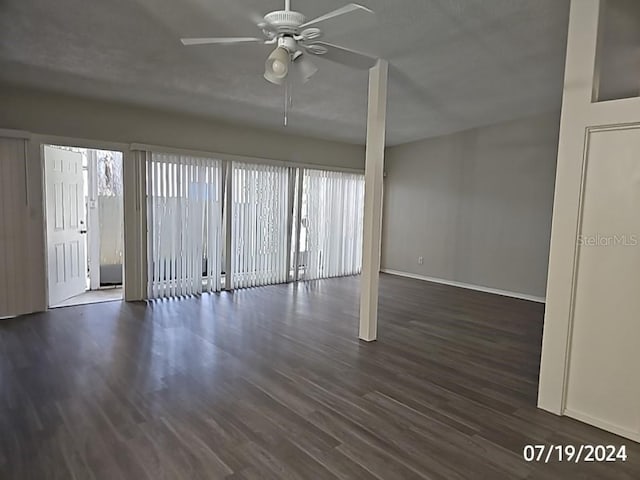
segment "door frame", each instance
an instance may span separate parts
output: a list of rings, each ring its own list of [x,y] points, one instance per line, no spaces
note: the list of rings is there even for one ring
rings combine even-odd
[[[86,214],[87,218],[87,256],[89,268],[89,272],[90,290],[96,290],[100,288],[100,270],[99,266],[100,256],[100,236],[99,209],[97,195],[97,158],[93,155],[88,155],[87,162],[87,180],[88,202]],[[87,151],[95,151],[92,148]],[[96,264],[99,268],[93,268]]]
[[[558,157],[547,288],[547,298],[544,325],[538,396],[538,407],[558,415],[566,415],[566,398],[573,326],[573,307],[575,294],[578,245],[583,192],[584,174],[590,132],[597,130],[627,128],[640,122],[640,97],[597,102],[594,95],[598,88],[597,57],[602,0],[572,0],[571,5],[565,74],[565,82],[560,129]]]
[[[128,144],[115,142],[91,140],[80,138],[50,135],[32,134],[31,141],[33,146],[37,146],[39,171],[41,176],[40,180],[40,189],[42,193],[42,202],[41,209],[43,217],[41,234],[43,239],[43,245],[48,248],[47,222],[46,207],[46,193],[45,160],[44,149],[45,145],[53,145],[91,149],[114,151],[121,152],[123,156],[123,170],[122,174],[123,178],[124,202],[123,214],[124,236],[124,245],[125,255],[123,255],[123,300],[129,300],[126,277],[127,267],[127,198],[127,183],[132,181],[128,178],[126,165],[130,162],[129,158],[131,154]],[[47,262],[45,260],[44,270],[45,274],[42,280],[44,287],[46,309],[50,309],[49,302],[49,287],[48,283],[49,271]]]

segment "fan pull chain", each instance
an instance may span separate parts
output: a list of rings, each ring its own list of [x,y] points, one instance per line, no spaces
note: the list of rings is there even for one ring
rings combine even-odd
[[[284,127],[288,126],[288,120],[289,112],[293,104],[293,85],[289,78],[285,79],[284,98]]]

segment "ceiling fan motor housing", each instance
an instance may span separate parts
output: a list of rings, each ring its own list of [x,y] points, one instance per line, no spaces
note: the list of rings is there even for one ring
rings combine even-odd
[[[292,37],[288,35],[284,35],[278,38],[278,47],[283,48],[292,54],[296,52],[298,48],[297,45],[297,41]]]
[[[298,27],[306,22],[306,17],[301,13],[293,11],[274,11],[265,15],[264,20],[273,27],[275,27],[278,33],[292,34],[297,33]]]

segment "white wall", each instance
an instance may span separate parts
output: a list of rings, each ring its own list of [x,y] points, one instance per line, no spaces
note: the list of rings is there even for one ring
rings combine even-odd
[[[382,268],[543,298],[545,293],[559,127],[559,111],[389,148],[386,154],[385,201]],[[419,256],[424,257],[424,265],[417,264]]]
[[[22,181],[28,188],[28,216],[31,229],[10,245],[27,245],[29,269],[26,283],[31,287],[22,296],[26,299],[17,310],[12,308],[9,314],[18,314],[44,310],[47,304],[44,241],[44,224],[40,143],[54,143],[66,137],[79,140],[76,146],[124,151],[125,190],[124,201],[125,214],[126,298],[132,300],[141,299],[144,291],[141,281],[143,270],[139,248],[142,232],[139,205],[141,201],[133,178],[140,174],[134,156],[128,150],[128,144],[138,143],[193,150],[207,151],[324,166],[359,169],[364,169],[364,147],[230,125],[201,118],[101,101],[78,98],[0,84],[0,129],[21,130],[35,134],[27,144],[27,168],[21,163],[22,171],[28,171],[28,179]],[[9,256],[21,254],[0,243],[0,252]]]

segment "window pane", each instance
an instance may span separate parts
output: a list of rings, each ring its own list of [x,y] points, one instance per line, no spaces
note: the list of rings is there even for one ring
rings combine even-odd
[[[640,0],[604,0],[602,4],[602,10],[599,31],[599,42],[596,77],[598,81],[595,96],[596,101],[604,101],[636,97],[640,95]]]

